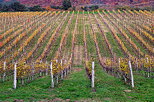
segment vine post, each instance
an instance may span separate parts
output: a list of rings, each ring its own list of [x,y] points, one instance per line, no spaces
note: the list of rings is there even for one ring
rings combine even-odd
[[[129,62],[128,61],[130,72],[131,76],[131,80],[132,88],[134,88],[134,79],[132,67],[130,59]]]
[[[46,68],[47,66],[45,75],[47,76],[48,75],[48,71],[49,65],[48,67],[48,62],[46,60]]]
[[[57,85],[58,83],[59,78],[57,77],[59,77],[59,73],[57,73],[56,77]],[[58,63],[58,60],[56,60],[56,63]]]
[[[148,79],[150,76],[150,67],[146,69],[148,69]],[[147,63],[149,63],[149,60],[147,56],[146,61],[147,59]]]
[[[64,76],[63,75],[63,69],[61,72],[61,78],[62,80]],[[61,62],[60,63],[62,68],[63,66],[63,60],[61,58]]]
[[[53,73],[52,68],[53,70],[52,66],[53,68],[52,63],[52,61],[50,65],[51,73],[50,71],[51,77],[51,87],[54,88],[54,84]]]
[[[4,62],[4,67],[3,68],[4,72],[3,77],[3,83],[5,81],[6,71],[5,73],[6,67],[6,62]]]
[[[92,86],[90,87],[94,88],[94,75],[95,73],[94,68],[95,64],[96,63],[92,62]]]
[[[13,88],[16,89],[17,85],[17,63],[15,61],[14,68],[14,84]]]
[[[64,75],[66,78],[67,74],[67,69],[68,68],[64,69]],[[65,59],[65,65],[67,63]]]

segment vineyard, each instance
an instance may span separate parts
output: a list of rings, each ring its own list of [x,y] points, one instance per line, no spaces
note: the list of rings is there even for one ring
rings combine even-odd
[[[95,75],[97,76],[98,66],[100,67],[99,74],[106,72],[105,73],[118,79],[122,82],[127,86],[132,88],[136,87],[134,84],[136,80],[135,78],[139,76],[148,80],[153,80],[154,76],[154,20],[154,16],[153,12],[145,11],[132,11],[128,10],[124,11],[113,11],[92,11],[88,12],[74,11],[70,11],[40,12],[20,12],[0,13],[0,85],[3,85],[8,82],[12,82],[11,84],[14,89],[24,87],[29,84],[47,76],[51,76],[50,77],[49,83],[52,83],[47,87],[57,87],[60,82],[73,73],[73,71],[78,69],[75,67],[83,66],[86,73],[88,79],[94,81],[94,66],[96,70]],[[97,79],[95,83],[96,88],[97,86]],[[0,88],[4,87],[2,86]]]

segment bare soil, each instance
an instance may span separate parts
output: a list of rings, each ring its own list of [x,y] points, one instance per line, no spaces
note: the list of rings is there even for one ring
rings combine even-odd
[[[73,64],[76,65],[82,65],[83,59],[83,50],[84,50],[83,46],[79,45],[75,45],[74,59]]]

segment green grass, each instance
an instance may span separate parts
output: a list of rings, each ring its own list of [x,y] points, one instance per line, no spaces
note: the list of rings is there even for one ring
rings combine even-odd
[[[129,38],[135,43],[138,48],[140,48],[141,51],[146,54],[149,52],[147,51],[146,50],[143,46],[141,42],[135,37],[125,28],[122,26],[119,27],[122,27],[123,29],[126,33]],[[127,10],[126,12],[128,12]],[[120,24],[122,25],[122,23]],[[115,12],[115,14],[116,14],[116,13]]]
[[[21,99],[27,101],[52,100],[50,99],[60,98],[65,100],[67,99],[71,99],[71,101],[82,100],[87,100],[92,101],[92,100],[96,101],[115,102],[142,102],[149,101],[149,102],[154,100],[153,93],[154,95],[154,89],[153,85],[154,83],[152,79],[145,78],[140,76],[135,76],[135,84],[136,88],[131,91],[133,92],[127,93],[123,91],[129,89],[131,90],[130,86],[126,85],[119,79],[113,77],[107,74],[103,71],[101,66],[96,62],[96,75],[95,80],[96,92],[93,92],[90,86],[91,84],[89,80],[86,75],[86,73],[83,67],[81,66],[73,68],[79,68],[79,67],[83,70],[73,72],[58,85],[56,85],[56,88],[52,89],[50,87],[50,77],[48,76],[36,80],[24,86],[20,87],[19,86],[16,90],[12,89],[12,82],[10,81],[11,82],[0,83],[0,101],[12,101],[15,99]]]
[[[148,52],[143,46],[139,40],[126,30],[125,29],[127,35],[128,35],[130,39],[131,37],[131,40],[135,43],[138,48],[140,48],[140,49],[143,53],[147,54]]]
[[[79,23],[77,25],[77,33],[75,34],[76,38],[76,44],[79,45],[83,45],[84,44],[83,39],[83,33],[84,29],[83,28],[83,23],[82,25],[83,21],[81,17],[80,19],[80,15],[82,14],[79,14],[78,21]]]
[[[96,52],[95,44],[93,40],[93,37],[90,33],[92,32],[89,25],[87,25],[86,28],[87,32],[86,37],[87,48],[88,54],[91,54],[88,56],[92,57],[97,55]]]
[[[138,56],[133,52],[135,52],[134,49],[127,40],[128,39],[123,38],[125,37],[123,36],[119,33],[117,33],[117,35],[121,40],[131,55],[136,56]]]
[[[62,35],[60,35],[56,40],[54,43],[54,45],[52,45],[51,49],[47,56],[47,61],[51,61],[51,59],[55,57],[55,54],[58,49],[60,45],[60,42],[62,38]]]
[[[6,55],[12,55],[14,51],[19,49],[21,44],[22,43],[25,41],[21,40],[17,43],[16,48],[15,46],[11,49],[14,49],[6,53],[8,54]],[[26,33],[28,34],[22,39],[26,39],[29,38],[32,34],[38,27],[35,23],[33,24],[34,28],[32,28],[32,30]],[[30,44],[34,46],[36,42],[38,37],[39,37],[40,34],[38,34],[32,39],[34,40],[30,41]],[[31,46],[24,48],[28,50],[25,51],[28,52],[32,49],[32,46]],[[20,55],[15,58],[15,59],[19,59],[20,56],[21,58],[21,52]],[[47,27],[42,28],[44,29]],[[47,23],[48,25],[50,24],[48,23]],[[28,48],[30,47],[31,49]],[[7,56],[9,57],[11,56]]]
[[[46,40],[44,41],[43,45],[38,49],[37,53],[34,53],[34,59],[38,58],[39,56],[43,51],[48,42],[50,39],[50,38],[54,32],[55,30],[58,27],[58,25],[61,22],[58,20],[57,21],[56,24],[54,25],[54,27],[52,26],[53,28],[51,29],[50,34],[47,35]],[[57,38],[56,41],[55,40],[56,44],[53,47],[51,47],[52,50],[50,51],[50,54],[47,56],[47,61],[50,61],[51,60],[51,56],[53,57],[53,55],[52,54],[55,53],[55,52],[58,48],[60,46],[58,44],[60,44],[60,40],[61,38]],[[57,43],[57,42],[59,42]],[[58,40],[58,41],[57,41]]]
[[[113,52],[116,53],[117,56],[124,57],[123,51],[120,49],[118,44],[110,32],[107,32],[106,35],[107,39],[108,39],[110,44],[111,44]]]
[[[95,13],[93,14],[98,14],[98,12],[96,11],[75,11],[74,10],[74,14],[89,14],[87,13],[92,14]],[[70,15],[71,13],[72,15],[73,11],[70,11]],[[102,12],[101,10],[100,12]]]
[[[68,34],[66,40],[66,45],[64,45],[63,54],[66,54],[67,51],[67,53],[71,52],[72,40],[73,35],[72,34],[74,31],[76,19],[76,15],[74,15],[73,19],[72,17],[72,22],[70,23],[69,28]]]
[[[154,45],[153,42],[141,32],[141,30],[139,30],[139,28],[135,28],[137,26],[134,24],[131,27],[134,28],[134,30],[143,38],[144,41],[146,42],[147,44],[149,44],[150,46],[154,47]],[[149,34],[152,34],[152,33],[149,33]],[[141,28],[141,27],[140,27]]]
[[[27,53],[30,52],[32,50],[37,42],[37,41],[41,35],[42,31],[41,34],[39,31],[36,35],[36,36],[33,37],[32,40],[30,40],[29,44],[26,46],[24,48],[25,51],[23,51]],[[21,58],[22,53],[20,53],[13,59],[18,60],[20,59],[18,58]],[[47,28],[45,27],[41,28],[44,30]]]
[[[30,83],[23,86],[20,85],[16,90],[12,89],[13,85],[13,81],[9,81],[2,83],[0,83],[0,102],[3,101],[7,101],[11,102],[15,100],[16,99],[20,99],[25,101],[26,102],[44,101],[51,100],[57,98],[63,99],[64,100],[69,99],[73,102],[75,101],[100,102],[98,101],[105,102],[152,102],[154,99],[154,83],[153,79],[149,78],[146,78],[136,74],[134,75],[135,81],[135,88],[133,89],[128,85],[124,84],[124,83],[120,78],[116,78],[107,74],[99,64],[98,61],[95,44],[93,40],[93,37],[92,32],[90,28],[90,24],[88,23],[85,27],[86,31],[87,45],[88,55],[94,57],[95,60],[96,58],[95,65],[95,88],[96,92],[92,92],[90,80],[87,77],[85,69],[83,65],[76,65],[71,69],[75,70],[63,80],[61,80],[59,84],[55,86],[54,90],[50,86],[51,81],[50,76],[46,76],[39,79],[35,80]],[[113,52],[117,54],[117,56],[124,56],[123,52],[119,47],[118,43],[110,32],[108,32],[104,34],[106,34],[107,38],[112,46]],[[63,30],[58,33],[60,34],[57,38],[51,50],[48,54],[47,60],[51,60],[51,59],[57,50],[59,46],[60,41],[66,25],[66,23],[64,23],[64,25],[61,29]],[[100,32],[98,32],[97,34],[96,32],[97,38],[102,55],[107,56],[109,56],[109,51],[108,51],[104,40]],[[83,24],[80,24],[84,21],[79,18],[78,31],[77,35],[76,36],[76,43],[80,45],[84,45],[83,42]],[[74,29],[74,26],[76,17],[75,16],[72,22],[74,22],[68,26],[70,26],[70,30],[68,36],[66,40],[66,49],[64,50],[70,50],[71,46],[71,41],[72,35],[71,35]],[[42,45],[39,49],[38,53],[41,53],[43,48],[44,48],[47,42],[47,41],[42,44],[40,45]],[[119,36],[124,42],[124,39],[120,34]],[[126,92],[123,90],[131,90],[131,92]],[[86,22],[90,19],[86,18]],[[134,40],[133,36],[130,35],[133,39]],[[79,13],[82,14],[82,12]]]
[[[101,33],[97,32],[99,33],[96,33],[97,41],[98,41],[98,45],[100,49],[101,54],[106,57],[110,57],[111,55],[108,48],[106,42],[105,44],[105,40],[102,36]]]

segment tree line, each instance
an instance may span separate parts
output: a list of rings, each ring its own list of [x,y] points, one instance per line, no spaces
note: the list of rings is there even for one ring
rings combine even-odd
[[[63,6],[58,6],[52,5],[49,7],[56,9],[67,10],[72,7],[71,1],[69,0],[63,0],[62,5]]]
[[[14,2],[12,3],[6,4],[0,3],[0,12],[17,12],[32,11],[44,11],[47,9],[40,7],[42,6],[37,5],[32,7],[28,7],[24,5],[19,2]],[[71,7],[72,7],[70,0],[63,0],[62,6],[51,6],[51,8],[58,9],[67,10]]]
[[[0,11],[3,12],[18,12],[31,11],[44,11],[47,9],[40,7],[42,6],[36,5],[38,6],[28,7],[22,4],[19,3],[21,2],[14,2],[9,4],[8,5],[0,3]]]

